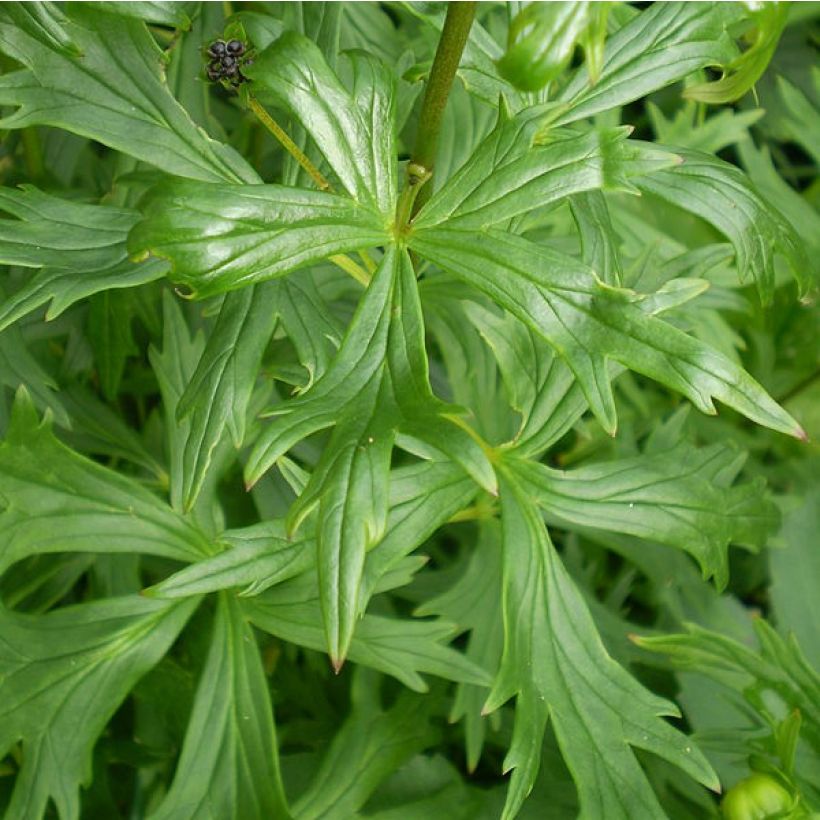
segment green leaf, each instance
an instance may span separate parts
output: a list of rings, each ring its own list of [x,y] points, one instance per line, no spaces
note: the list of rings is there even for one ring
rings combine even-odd
[[[458,463],[484,487],[494,490],[493,469],[478,444],[450,419],[454,410],[435,399],[429,385],[423,339],[423,324],[413,268],[406,252],[390,246],[357,310],[336,358],[323,377],[302,395],[272,410],[278,418],[261,433],[246,466],[246,481],[253,484],[283,454],[305,437],[333,425],[333,432],[307,487],[288,515],[293,528],[318,504],[318,561],[320,590],[330,653],[335,665],[344,659],[360,609],[357,592],[362,584],[366,551],[377,543],[384,533],[387,514],[390,458],[396,430],[427,442]]]
[[[334,255],[382,244],[389,239],[383,219],[376,213],[344,196],[275,185],[233,185],[174,180],[159,185],[143,204],[145,218],[131,231],[128,248],[134,258],[149,254],[166,259],[171,263],[170,279],[191,289],[193,296],[201,298],[280,276]]]
[[[14,406],[11,421],[0,451],[0,568],[34,554],[62,552],[147,553],[189,562],[210,554],[211,546],[202,534],[134,480],[74,453],[54,437],[48,417],[41,422],[25,389],[21,388]]]
[[[738,100],[747,93],[762,76],[773,56],[788,18],[788,7],[786,3],[778,2],[771,2],[752,8],[750,16],[755,25],[755,38],[751,45],[741,54],[728,63],[721,66],[724,76],[719,80],[690,86],[684,90],[684,97],[690,99],[711,104],[729,103]]]
[[[795,635],[808,659],[816,668],[820,668],[820,600],[810,592],[814,587],[814,580],[820,576],[820,553],[814,546],[815,535],[820,531],[820,489],[815,488],[802,497],[800,507],[785,513],[779,537],[786,543],[783,549],[774,549],[769,552],[769,570],[771,577],[769,592],[773,614],[781,630],[787,630]]]
[[[793,140],[804,147],[816,163],[820,163],[820,137],[818,137],[818,128],[820,128],[820,110],[817,104],[812,102],[801,90],[782,76],[778,76],[776,81],[779,96],[783,103],[786,115],[783,119],[781,126]],[[815,66],[812,73],[812,78],[815,91],[815,99],[820,92],[820,70]]]
[[[621,28],[609,39],[604,50],[603,67],[595,85],[590,83],[588,66],[582,67],[559,96],[559,100],[568,105],[568,112],[559,118],[559,123],[574,122],[626,104],[686,77],[701,68],[727,64],[739,53],[726,28],[744,13],[741,4],[700,4],[676,2],[653,4]]]
[[[397,180],[395,156],[395,75],[383,64],[366,54],[354,53],[350,56],[353,79],[351,91],[347,91],[328,65],[320,49],[306,37],[295,32],[287,32],[263,51],[245,73],[308,131],[346,191],[361,204],[375,209],[386,217],[392,217],[397,193]]]
[[[460,631],[471,631],[465,655],[483,668],[497,670],[501,659],[504,638],[501,599],[502,550],[500,524],[494,520],[480,522],[479,535],[468,561],[466,568],[454,584],[443,593],[424,602],[415,612],[418,616],[437,615],[458,625]],[[481,711],[487,695],[486,688],[468,684],[459,684],[449,717],[450,721],[464,720],[467,767],[470,772],[475,770],[481,757],[486,730],[487,718]]]
[[[798,710],[803,719],[803,735],[812,745],[816,753],[820,753],[820,677],[807,660],[793,636],[785,641],[762,617],[753,621],[759,645],[758,651],[723,634],[691,624],[686,625],[687,633],[633,639],[642,648],[668,655],[677,667],[688,670],[696,669],[699,674],[708,676],[742,693],[760,717],[759,723],[770,726],[787,711]],[[767,690],[777,694],[777,700],[768,703],[760,694]]]
[[[542,740],[547,720],[551,720],[560,750],[577,786],[582,815],[612,818],[661,818],[665,816],[631,748],[639,748],[660,756],[710,788],[720,788],[712,769],[693,743],[661,718],[679,713],[672,704],[648,692],[606,653],[585,602],[552,546],[545,527],[524,486],[511,478],[501,483],[505,645],[501,669],[484,709],[491,713],[512,696],[517,695],[515,724],[511,746],[503,766],[513,772],[503,818],[514,818],[532,787],[538,770]]]
[[[116,398],[125,368],[127,357],[136,355],[139,351],[135,342],[131,325],[133,316],[132,295],[127,291],[107,291],[94,295],[90,300],[87,328],[88,339],[93,348],[102,392],[106,399],[112,402]]]
[[[201,674],[194,703],[174,780],[162,803],[150,816],[154,820],[178,820],[204,817],[290,818],[279,770],[277,745],[270,695],[259,652],[252,630],[234,599],[223,593],[220,597],[208,656]]]
[[[763,303],[770,303],[775,284],[775,255],[780,254],[784,257],[804,294],[810,286],[818,284],[818,265],[807,258],[801,239],[779,211],[759,195],[745,174],[734,166],[708,154],[675,148],[685,158],[682,165],[641,178],[636,183],[641,189],[707,220],[730,240],[735,250],[737,269],[742,281],[753,276]]]
[[[724,589],[729,579],[728,544],[735,543],[760,548],[779,523],[777,507],[763,496],[762,480],[729,488],[720,474],[737,472],[744,459],[727,447],[717,444],[699,451],[681,444],[669,451],[585,466],[569,471],[558,471],[525,459],[514,463],[513,468],[537,504],[543,508],[549,519],[616,532],[622,532],[683,549],[696,558],[706,579],[713,575],[719,591]]]
[[[346,656],[349,661],[367,666],[392,676],[414,691],[427,692],[429,687],[419,673],[434,675],[449,680],[488,687],[490,679],[486,671],[446,644],[457,631],[452,624],[442,621],[399,619],[366,614],[359,621]],[[243,608],[254,625],[284,640],[322,652],[327,648],[320,605],[312,573],[274,587],[258,597],[243,601]]]
[[[277,315],[275,297],[277,282],[246,288],[227,294],[198,363],[176,407],[177,422],[190,425],[183,450],[181,472],[182,479],[181,500],[184,509],[192,509],[208,475],[216,449],[222,441],[226,428],[237,448],[244,442],[248,407],[263,355],[276,325]]]
[[[21,739],[23,744],[23,761],[5,817],[9,820],[28,820],[42,816],[51,797],[62,819],[75,820],[80,817],[79,785],[91,782],[93,744],[136,682],[165,655],[197,604],[195,600],[178,603],[153,602],[134,596],[92,602],[36,616],[0,610],[0,631],[4,637],[0,649],[0,752],[6,753]]]
[[[26,32],[0,21],[0,50],[28,67],[0,77],[0,104],[19,108],[0,122],[2,128],[24,128],[34,125],[51,125],[93,139],[175,175],[203,180],[254,181],[256,175],[235,150],[207,137],[171,95],[163,76],[163,54],[142,21],[98,9],[94,3],[75,3],[58,12],[56,6],[43,6],[42,19],[48,20],[51,31]],[[68,55],[54,40],[54,30],[78,48],[78,55]]]
[[[313,567],[316,559],[316,547],[314,538],[288,538],[284,520],[270,520],[242,529],[225,531],[219,538],[218,544],[228,547],[225,551],[184,568],[143,592],[153,597],[172,599],[197,595],[232,588],[240,588],[239,595],[248,596],[259,594],[274,585],[296,576]]]
[[[337,733],[324,756],[320,767],[307,790],[294,804],[293,813],[298,820],[314,820],[332,816],[353,818],[379,784],[416,754],[434,742],[437,734],[430,724],[430,703],[425,699],[403,693],[390,709],[383,711],[376,709],[370,700],[354,705],[353,711]]]
[[[555,104],[528,108],[512,119],[501,117],[495,128],[482,142],[467,162],[431,199],[413,220],[413,231],[421,230],[445,223],[463,230],[485,228],[580,192],[601,189],[635,192],[630,177],[676,164],[679,160],[672,154],[627,141],[630,127],[598,128],[583,132],[567,129],[549,130],[550,122],[556,115]]]
[[[548,342],[565,360],[578,380],[593,413],[611,435],[616,425],[614,402],[606,360],[613,359],[686,395],[702,412],[715,413],[712,396],[761,424],[798,437],[805,437],[799,426],[750,376],[723,355],[642,310],[641,297],[631,291],[609,287],[596,280],[593,272],[573,259],[521,238],[491,230],[479,232],[436,229],[414,232],[411,244],[417,252],[484,291]]]
[[[196,16],[199,10],[196,2],[165,2],[153,0],[137,0],[126,3],[101,1],[95,3],[95,7],[103,10],[109,13],[132,17],[151,23],[186,30],[190,29],[192,24],[192,18]]]
[[[580,236],[582,261],[595,271],[599,279],[606,284],[617,286],[622,285],[622,272],[618,251],[619,239],[613,228],[605,196],[599,191],[589,191],[571,196],[570,206]]]
[[[497,361],[499,370],[510,405],[521,415],[521,422],[514,440],[518,451],[529,455],[541,452],[560,439],[585,412],[588,405],[581,388],[567,364],[547,346],[542,343],[541,336],[509,313],[502,317],[476,303],[466,303],[465,312],[491,349]]]
[[[527,91],[537,91],[560,75],[571,59],[577,42],[589,23],[589,2],[576,2],[569,4],[532,4],[523,8],[513,19],[508,32],[508,49],[497,65],[500,74],[518,88]]]
[[[0,188],[0,210],[15,216],[17,220],[0,219],[0,263],[42,269],[0,305],[0,331],[31,311],[50,301],[46,319],[54,319],[75,302],[101,291],[137,286],[160,278],[167,270],[167,264],[157,259],[135,264],[127,260],[126,237],[140,216],[135,211],[98,205],[88,205],[60,199],[41,192],[31,186],[25,186],[20,190]]]

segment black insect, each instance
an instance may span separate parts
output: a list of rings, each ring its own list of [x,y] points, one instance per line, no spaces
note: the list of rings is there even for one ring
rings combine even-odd
[[[212,42],[208,49],[209,54],[214,57],[220,57],[226,53],[227,47],[224,41],[220,40]]]
[[[233,39],[227,42],[220,40],[216,40],[209,45],[206,50],[207,56],[211,58],[206,69],[206,75],[209,81],[213,82],[226,81],[236,87],[247,79],[242,75],[241,68],[252,63],[246,44],[239,40]]]

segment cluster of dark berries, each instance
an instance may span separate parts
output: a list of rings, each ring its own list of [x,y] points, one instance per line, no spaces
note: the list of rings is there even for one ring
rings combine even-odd
[[[206,71],[208,79],[213,82],[226,80],[236,87],[247,79],[242,75],[241,68],[252,63],[253,61],[242,57],[246,54],[246,46],[239,40],[233,39],[227,42],[219,39],[210,44],[207,50],[207,55],[211,58]]]

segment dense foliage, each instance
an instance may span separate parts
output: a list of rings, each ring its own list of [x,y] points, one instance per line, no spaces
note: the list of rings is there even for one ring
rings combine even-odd
[[[630,4],[252,3],[93,3],[0,5],[0,385],[0,809],[11,820],[90,818],[572,818],[806,817],[820,809],[820,482],[820,352],[817,307],[820,84],[817,4],[670,3]]]

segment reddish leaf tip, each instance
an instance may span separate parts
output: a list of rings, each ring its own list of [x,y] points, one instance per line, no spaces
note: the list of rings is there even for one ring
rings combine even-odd
[[[345,661],[345,658],[337,658],[331,657],[330,661],[335,675],[341,674],[340,673]]]

